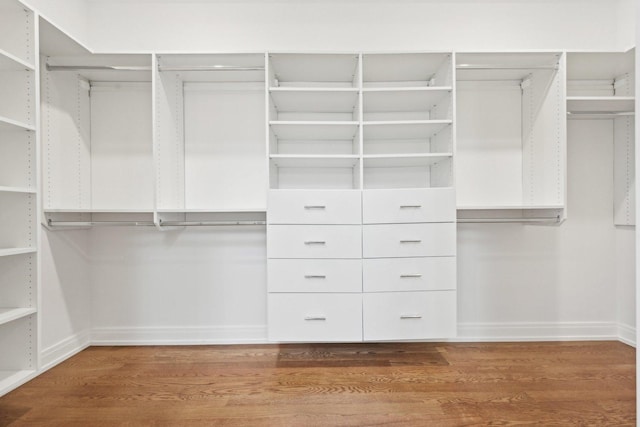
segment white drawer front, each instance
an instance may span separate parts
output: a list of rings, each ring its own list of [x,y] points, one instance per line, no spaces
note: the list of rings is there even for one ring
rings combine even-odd
[[[361,226],[351,225],[273,225],[268,227],[267,234],[267,251],[269,258],[361,258],[362,254],[361,235]]]
[[[414,291],[441,290],[456,290],[456,257],[423,257],[421,258],[390,258],[368,259],[363,260],[363,284],[365,292]]]
[[[450,188],[430,188],[428,189],[412,189],[368,190],[363,191],[363,223],[367,224],[386,223],[410,223],[433,222],[456,222],[456,203],[454,190]]]
[[[455,256],[456,250],[456,223],[427,223],[423,224],[363,225],[363,248],[365,258],[402,257],[447,256]]]
[[[362,261],[353,259],[269,259],[268,264],[268,292],[310,292],[314,293],[335,292],[362,292]]]
[[[448,338],[456,336],[456,291],[432,291],[430,292],[413,292],[379,293],[364,294],[363,299],[364,340],[400,340],[437,339]]]
[[[270,341],[303,341],[307,342],[316,341],[326,342],[347,341],[362,341],[362,294],[295,294],[280,293],[268,295],[269,304],[268,327]]]
[[[357,190],[270,190],[268,204],[268,223],[273,224],[361,224],[361,193]]]

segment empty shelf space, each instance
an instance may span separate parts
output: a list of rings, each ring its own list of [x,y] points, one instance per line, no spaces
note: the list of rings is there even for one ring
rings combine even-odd
[[[18,193],[35,194],[36,190],[32,188],[24,187],[0,186],[0,193]]]
[[[270,126],[277,138],[289,140],[350,140],[356,137],[358,126],[358,122],[352,121],[271,121]]]
[[[376,155],[364,155],[364,167],[412,167],[431,166],[441,161],[452,158],[453,154],[451,153],[423,153],[417,153],[413,154],[398,154]]]
[[[363,87],[383,86],[431,86],[434,80],[438,80],[437,74],[450,75],[450,54],[446,53],[400,53],[396,54],[363,54]]]
[[[364,112],[395,112],[418,111],[428,111],[435,105],[444,100],[452,91],[452,87],[409,87],[405,88],[371,88],[363,89],[363,104]]]
[[[19,255],[24,254],[36,253],[38,249],[31,247],[25,247],[23,248],[0,248],[0,257],[9,256]]]
[[[585,114],[610,113],[631,113],[635,111],[635,97],[619,96],[567,96],[567,110],[570,113]]]
[[[564,205],[498,205],[494,206],[457,206],[457,217],[460,222],[556,222],[560,222],[564,216]]]
[[[364,139],[426,139],[430,138],[448,126],[452,125],[452,120],[414,120],[412,121],[371,121],[363,123]]]
[[[35,131],[35,126],[33,126],[23,122],[11,119],[6,117],[0,116],[0,131],[8,131],[6,130],[13,131],[18,130]]]
[[[30,315],[36,313],[36,308],[0,308],[0,325],[29,316]]]
[[[32,64],[27,62],[4,50],[0,49],[0,70],[7,71],[14,71],[25,70],[34,71],[36,67]]]
[[[270,158],[272,162],[275,166],[289,168],[322,167],[350,168],[355,166],[359,160],[359,155],[271,155]]]
[[[302,88],[281,87],[269,89],[275,108],[280,112],[318,112],[322,113],[331,112],[352,112],[358,105],[358,90],[351,88]]]
[[[356,87],[356,77],[358,65],[358,55],[350,54],[271,54],[269,57],[272,86],[311,86]]]

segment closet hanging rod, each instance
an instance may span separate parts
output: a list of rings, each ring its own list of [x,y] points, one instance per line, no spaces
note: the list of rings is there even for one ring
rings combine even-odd
[[[461,218],[457,219],[457,223],[559,223],[561,220],[559,216],[555,217],[547,217],[515,218]]]
[[[153,69],[149,66],[121,66],[99,65],[51,65],[47,63],[46,66],[47,71],[65,71],[88,70],[96,70],[119,71],[150,71]]]
[[[266,225],[266,221],[260,220],[248,220],[226,221],[163,221],[161,220],[159,224],[161,226],[245,226]]]
[[[527,66],[509,65],[502,65],[480,64],[458,64],[455,69],[480,70],[558,70],[558,64],[552,65]]]
[[[172,71],[176,72],[199,71],[264,71],[264,66],[237,66],[221,65],[199,66],[164,66],[158,65],[158,71]]]

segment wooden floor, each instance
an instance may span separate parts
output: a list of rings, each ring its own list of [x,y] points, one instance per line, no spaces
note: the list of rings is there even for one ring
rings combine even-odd
[[[375,425],[422,426],[530,424],[547,426],[590,425],[635,425],[635,349],[617,342],[569,342],[561,343],[442,344],[438,343],[331,345],[280,345],[157,347],[91,347],[0,399],[0,425],[23,426],[110,426],[117,425],[190,426],[194,425],[255,426],[368,426]]]

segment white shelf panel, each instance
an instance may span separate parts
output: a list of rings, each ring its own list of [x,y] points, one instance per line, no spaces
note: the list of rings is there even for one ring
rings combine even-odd
[[[52,208],[50,209],[45,209],[44,212],[47,213],[152,213],[155,211],[152,209],[84,209],[80,208],[76,209],[72,208],[66,208],[56,209]]]
[[[414,121],[372,121],[363,123],[364,140],[375,139],[426,139],[430,138],[439,132],[452,124],[452,120],[425,120],[423,121],[418,120]]]
[[[399,112],[422,111],[429,111],[435,105],[451,94],[452,87],[408,87],[406,88],[373,88],[363,89],[363,107],[365,113],[372,112]]]
[[[373,167],[429,167],[439,162],[453,157],[452,153],[430,153],[426,154],[406,154],[384,155],[364,155],[364,168]]]
[[[285,85],[290,82],[325,82],[342,83],[346,85],[352,86],[357,72],[358,55],[350,54],[270,54],[271,69],[281,85]]]
[[[11,119],[6,117],[0,116],[0,131],[14,131],[18,130],[35,131],[35,127],[26,123]]]
[[[560,205],[497,205],[495,206],[457,206],[457,211],[466,211],[489,210],[512,210],[516,211],[527,210],[543,210],[560,209],[564,209],[564,206]]]
[[[328,121],[324,122],[316,121],[271,121],[270,124],[272,130],[279,139],[288,140],[351,140],[356,137],[358,129],[358,122],[350,121]]]
[[[635,112],[635,97],[609,96],[567,96],[567,111],[574,113],[591,113],[595,114],[600,113],[610,113],[631,112]]]
[[[367,54],[363,55],[363,79],[365,86],[369,83],[382,82],[427,82],[431,79],[438,69],[451,54],[446,53],[396,53],[392,54]]]
[[[4,50],[0,49],[0,70],[7,71],[14,71],[25,70],[34,71],[36,67],[32,64],[27,62]]]
[[[472,80],[523,80],[531,73],[537,70],[545,70],[550,72],[557,66],[560,56],[560,52],[529,52],[525,53],[460,53],[456,55],[456,66],[457,70],[456,77],[458,81]]]
[[[349,168],[353,167],[359,162],[359,155],[271,155],[270,158],[274,165],[280,167],[295,168],[318,167]]]
[[[16,320],[26,317],[37,312],[35,308],[0,308],[0,325],[2,325],[10,322]]]
[[[24,187],[18,187],[0,186],[0,193],[5,192],[16,193],[35,194],[36,190],[32,188]]]
[[[174,213],[183,214],[181,213],[190,214],[188,213],[216,214],[249,213],[266,213],[266,207],[257,207],[255,208],[247,208],[225,209],[180,209],[182,208],[170,209],[168,208],[158,209],[157,213]]]
[[[4,394],[9,391],[29,380],[36,374],[36,370],[0,370],[0,395]]]
[[[23,254],[36,253],[37,249],[35,248],[27,247],[25,248],[0,248],[0,257],[9,256],[19,255]]]
[[[351,112],[358,106],[358,90],[353,88],[339,88],[333,89],[321,88],[302,88],[281,87],[270,89],[271,96],[278,112],[316,112],[320,113]]]

